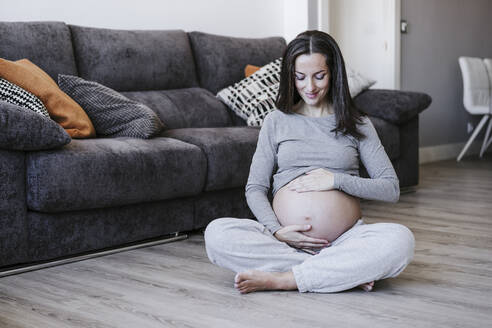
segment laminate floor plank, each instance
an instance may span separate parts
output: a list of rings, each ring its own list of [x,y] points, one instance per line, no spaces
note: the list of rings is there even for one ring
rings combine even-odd
[[[339,293],[322,294],[274,291],[241,295],[233,287],[234,272],[210,264],[205,251],[202,231],[192,232],[187,240],[128,251],[36,271],[0,278],[0,328],[51,327],[94,327],[101,328],[124,327],[270,327],[461,327],[487,327],[492,321],[492,158],[488,153],[484,159],[465,158],[462,162],[446,161],[422,165],[419,185],[416,192],[403,194],[396,205],[369,200],[361,202],[366,223],[392,222],[406,225],[416,236],[415,260],[398,277],[376,282],[373,292],[367,293],[357,288]]]

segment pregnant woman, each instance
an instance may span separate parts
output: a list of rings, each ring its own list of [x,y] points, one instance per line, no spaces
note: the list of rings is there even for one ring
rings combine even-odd
[[[415,240],[411,231],[403,225],[391,223],[366,224],[361,215],[359,198],[396,202],[399,197],[399,180],[370,120],[354,108],[349,92],[343,57],[336,43],[328,34],[317,31],[307,31],[297,36],[287,47],[283,56],[279,91],[276,101],[277,109],[267,115],[260,131],[257,147],[252,160],[246,191],[248,205],[258,221],[249,219],[219,218],[208,224],[205,233],[206,251],[211,262],[236,272],[235,287],[242,293],[264,290],[294,290],[325,293],[342,291],[358,286],[367,291],[373,289],[374,281],[398,276],[413,258]],[[359,178],[359,161],[363,163],[371,178]],[[273,204],[267,197],[273,173]]]

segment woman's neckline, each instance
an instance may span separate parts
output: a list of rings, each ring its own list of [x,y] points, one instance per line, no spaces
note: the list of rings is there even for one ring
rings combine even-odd
[[[316,117],[312,116],[309,116],[295,112],[292,112],[294,115],[302,117],[307,119],[314,120],[320,120],[331,119],[335,118],[335,114],[334,113],[323,116]]]

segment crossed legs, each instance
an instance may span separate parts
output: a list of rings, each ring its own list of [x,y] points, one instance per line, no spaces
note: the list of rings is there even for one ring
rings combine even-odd
[[[242,292],[249,292],[264,289],[297,289],[301,292],[337,292],[359,286],[366,290],[371,290],[374,281],[396,276],[406,267],[413,257],[414,238],[410,230],[402,225],[390,223],[365,224],[361,219],[351,228],[334,241],[330,247],[324,248],[318,255],[311,255],[279,241],[262,225],[256,221],[248,219],[222,218],[212,221],[207,227],[205,233],[205,241],[207,254],[212,263],[239,273],[235,276],[235,286]]]

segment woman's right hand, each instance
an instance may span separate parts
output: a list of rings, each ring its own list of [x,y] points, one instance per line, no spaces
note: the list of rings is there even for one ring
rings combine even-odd
[[[320,248],[329,246],[331,244],[328,240],[313,238],[306,235],[302,232],[308,231],[311,229],[311,225],[289,225],[282,228],[276,231],[274,235],[278,240],[286,243],[294,247],[299,248]]]

